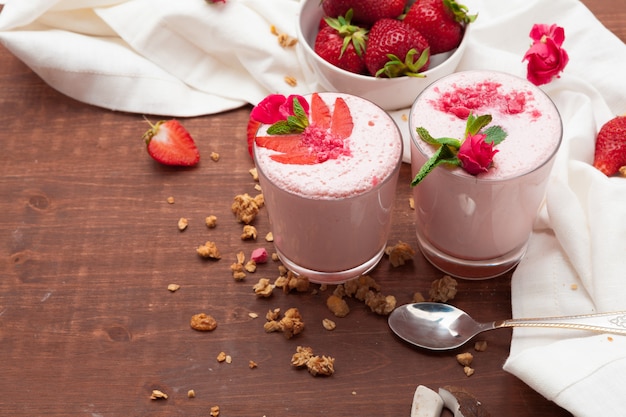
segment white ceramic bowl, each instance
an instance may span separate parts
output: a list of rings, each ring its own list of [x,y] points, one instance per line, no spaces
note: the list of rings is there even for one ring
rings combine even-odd
[[[396,110],[410,107],[419,93],[428,85],[438,79],[455,71],[466,47],[469,33],[471,32],[471,24],[467,26],[462,41],[458,48],[450,52],[431,56],[430,68],[423,72],[424,78],[409,77],[387,78],[379,78],[352,73],[339,68],[327,62],[315,53],[313,47],[320,20],[324,14],[319,0],[303,0],[301,6],[297,24],[298,46],[311,70],[316,74],[319,84],[329,91],[342,92],[366,98],[386,110]]]

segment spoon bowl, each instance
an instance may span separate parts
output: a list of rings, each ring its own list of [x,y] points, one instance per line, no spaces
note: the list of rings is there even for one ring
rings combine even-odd
[[[389,315],[388,323],[392,331],[400,338],[416,346],[431,350],[446,350],[458,348],[466,343],[478,334],[488,330],[507,327],[542,327],[563,328],[626,335],[626,311],[558,317],[521,319],[513,319],[482,323],[477,322],[462,310],[448,304],[431,302],[421,302],[401,306],[397,308]]]

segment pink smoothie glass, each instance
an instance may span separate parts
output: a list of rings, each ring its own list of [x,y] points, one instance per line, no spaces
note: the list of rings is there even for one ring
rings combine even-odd
[[[376,266],[384,253],[389,233],[399,171],[402,161],[402,137],[397,125],[387,113],[376,105],[360,97],[339,93],[317,93],[333,114],[338,99],[342,99],[350,110],[354,127],[351,134],[343,140],[345,148],[340,156],[317,163],[282,163],[280,152],[260,146],[258,138],[266,135],[267,125],[262,125],[259,129],[254,147],[254,157],[274,239],[274,245],[279,258],[288,269],[317,283],[338,284],[366,273]],[[309,95],[304,98],[310,102],[313,96]]]
[[[468,113],[476,116],[488,114],[493,118],[491,125],[500,125],[507,133],[506,139],[494,148],[498,151],[493,158],[493,165],[487,172],[471,175],[461,168],[443,164],[436,167],[412,190],[415,202],[417,240],[422,253],[429,262],[442,271],[456,277],[468,279],[483,279],[496,277],[514,268],[524,255],[536,216],[545,196],[545,189],[562,136],[562,123],[556,106],[544,92],[524,79],[504,73],[489,71],[464,71],[447,76],[433,83],[418,96],[410,111],[409,130],[411,134],[411,157],[412,171],[414,176],[435,151],[435,147],[423,141],[416,133],[416,128],[424,126],[434,138],[447,137],[462,139]]]

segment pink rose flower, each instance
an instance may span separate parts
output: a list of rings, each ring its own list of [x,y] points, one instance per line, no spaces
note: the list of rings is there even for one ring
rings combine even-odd
[[[291,95],[287,98],[283,95],[273,94],[269,95],[253,108],[250,115],[251,119],[266,124],[273,124],[279,121],[288,119],[286,117],[293,115],[293,100],[297,98],[299,102],[307,114],[309,110],[309,104],[302,96],[296,95]]]
[[[565,39],[564,29],[554,24],[550,25],[542,24],[535,24],[532,28],[529,35],[534,42],[524,56],[522,61],[528,61],[527,68],[527,79],[535,85],[540,85],[549,83],[555,77],[559,78],[559,73],[562,72],[569,60],[568,53],[561,47]]]
[[[492,163],[493,157],[498,151],[494,150],[493,143],[488,143],[484,140],[488,137],[484,134],[479,133],[474,135],[468,135],[462,143],[459,149],[457,156],[461,163],[462,168],[472,175],[476,175],[482,172],[487,172]]]

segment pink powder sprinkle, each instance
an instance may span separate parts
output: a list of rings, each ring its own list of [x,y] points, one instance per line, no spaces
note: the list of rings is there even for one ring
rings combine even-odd
[[[265,248],[258,248],[252,251],[251,258],[255,263],[259,264],[266,263],[268,259],[268,254]]]
[[[432,104],[439,110],[456,116],[461,119],[466,119],[470,113],[479,113],[483,108],[494,109],[503,114],[517,114],[525,112],[528,103],[532,98],[532,93],[523,91],[518,91],[514,90],[508,93],[504,93],[500,91],[501,84],[496,82],[485,81],[467,86],[462,86],[454,85],[451,91],[440,92],[439,99]],[[541,113],[533,108],[531,113],[535,119],[540,117]]]

